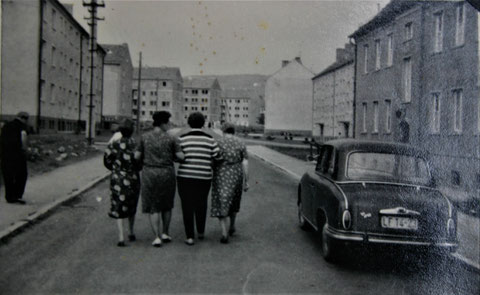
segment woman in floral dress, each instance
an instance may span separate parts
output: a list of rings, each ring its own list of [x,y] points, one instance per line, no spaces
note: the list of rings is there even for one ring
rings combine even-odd
[[[174,205],[174,199],[176,188],[176,181],[174,163],[175,160],[183,160],[184,156],[177,139],[168,134],[170,113],[166,111],[161,111],[153,113],[153,130],[142,135],[139,151],[143,156],[142,187],[142,209],[143,213],[148,213],[151,226],[156,238],[151,244],[155,247],[160,247],[162,242],[170,242],[169,228],[171,217],[171,211]],[[160,219],[163,224],[162,232],[160,231]]]
[[[245,144],[234,136],[235,130],[234,125],[227,123],[223,126],[224,137],[218,143],[223,159],[215,164],[212,187],[211,217],[215,217],[219,218],[222,234],[221,243],[228,243],[228,235],[232,236],[235,231],[235,223],[236,215],[239,211],[242,191],[248,191],[248,156]],[[230,226],[227,234],[226,218],[230,216]]]
[[[111,142],[105,151],[104,158],[104,164],[106,168],[112,171],[110,179],[111,199],[111,207],[108,215],[117,220],[117,224],[119,232],[119,241],[117,245],[121,247],[125,246],[123,230],[123,221],[128,218],[130,231],[129,240],[135,241],[134,228],[134,222],[140,189],[140,184],[139,171],[141,168],[140,154],[136,151],[137,147],[135,141],[131,136],[133,132],[133,120],[125,119],[122,123],[120,130],[122,135],[121,139]]]

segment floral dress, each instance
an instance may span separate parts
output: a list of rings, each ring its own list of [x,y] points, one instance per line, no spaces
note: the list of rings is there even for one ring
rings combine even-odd
[[[174,199],[176,188],[176,181],[174,163],[176,153],[182,151],[177,139],[165,132],[160,130],[154,130],[143,135],[138,150],[143,154],[142,189],[141,195],[142,199],[142,213],[158,213],[164,211],[168,211],[172,209],[174,205]]]
[[[211,217],[225,217],[234,212],[238,212],[240,208],[240,204],[243,187],[243,180],[244,174],[242,164],[243,160],[248,158],[246,147],[238,138],[232,137],[226,137],[218,142],[222,156],[222,161],[216,162],[212,183]]]
[[[140,184],[139,171],[141,168],[141,162],[134,159],[134,155],[136,148],[136,144],[134,138],[124,138],[109,144],[104,155],[104,164],[106,168],[112,171],[110,179],[111,201],[111,206],[109,216],[116,219],[121,219],[134,216],[136,212],[140,190]]]

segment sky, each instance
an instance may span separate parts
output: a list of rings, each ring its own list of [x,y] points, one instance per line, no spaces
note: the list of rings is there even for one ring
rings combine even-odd
[[[149,0],[105,0],[105,8],[99,8],[99,16],[106,18],[98,23],[98,43],[103,44],[115,44],[128,43],[134,67],[138,67],[139,54],[141,50],[143,66],[155,67],[164,66],[180,68],[182,75],[272,74],[280,68],[282,60],[291,60],[300,55],[303,64],[314,73],[320,72],[335,61],[335,49],[343,46],[349,42],[348,36],[374,16],[389,0],[275,1],[171,1]],[[88,13],[81,0],[60,0],[64,3],[74,3],[74,17],[89,31],[84,18]]]

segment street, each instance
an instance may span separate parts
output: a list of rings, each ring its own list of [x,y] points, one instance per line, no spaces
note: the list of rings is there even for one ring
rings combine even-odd
[[[450,259],[407,257],[406,253],[378,255],[360,252],[347,258],[347,262],[337,265],[328,264],[321,258],[321,247],[314,232],[303,232],[297,225],[296,197],[297,183],[288,176],[256,158],[252,157],[250,161],[250,189],[243,197],[241,210],[238,216],[237,233],[227,245],[220,244],[220,228],[217,220],[208,217],[206,239],[190,247],[183,243],[184,235],[179,197],[176,198],[171,227],[173,242],[156,249],[150,245],[153,238],[146,216],[138,209],[136,227],[137,242],[128,242],[125,248],[116,247],[117,238],[115,222],[107,216],[109,201],[108,181],[104,181],[77,199],[62,206],[46,218],[0,246],[0,266],[2,273],[0,280],[0,290],[2,294],[47,293],[289,293],[344,294],[480,294],[479,274],[463,268]]]

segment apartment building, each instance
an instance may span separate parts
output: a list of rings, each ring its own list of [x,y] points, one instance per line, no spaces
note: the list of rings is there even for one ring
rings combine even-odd
[[[134,68],[132,83],[132,95],[133,99],[132,114],[135,120],[140,108],[140,121],[148,124],[153,122],[152,116],[154,112],[163,110],[170,112],[172,116],[169,121],[178,126],[183,125],[183,105],[182,98],[183,80],[179,68],[175,67],[146,67],[141,69],[141,81],[140,85],[141,97],[140,102],[138,98],[138,76],[139,72],[138,68]]]
[[[31,115],[30,123],[36,131],[51,132],[72,132],[76,130],[85,130],[89,116],[89,106],[92,106],[92,124],[96,125],[100,122],[101,114],[103,67],[103,59],[106,53],[101,46],[97,46],[94,57],[94,73],[92,102],[90,105],[90,69],[91,65],[89,47],[89,35],[73,17],[71,5],[62,5],[58,0],[31,0],[26,6],[24,1],[2,1],[2,42],[1,65],[2,69],[1,108],[2,120],[10,120],[19,110],[28,111]]]
[[[240,89],[227,89],[222,91],[221,118],[221,122],[229,122],[239,126],[250,126],[250,110],[251,94],[248,90]]]
[[[221,89],[217,78],[210,76],[189,76],[184,78],[183,94],[184,98],[183,106],[184,108],[184,124],[186,124],[188,116],[190,113],[198,111],[205,115],[206,126],[214,126],[219,124],[221,120]]]
[[[356,137],[375,140],[402,141],[425,148],[432,154],[435,171],[440,180],[439,185],[473,192],[480,188],[480,175],[478,171],[480,155],[479,149],[480,129],[480,98],[478,85],[480,85],[479,13],[466,1],[405,1],[393,0],[378,15],[351,35],[357,44],[356,83]]]

